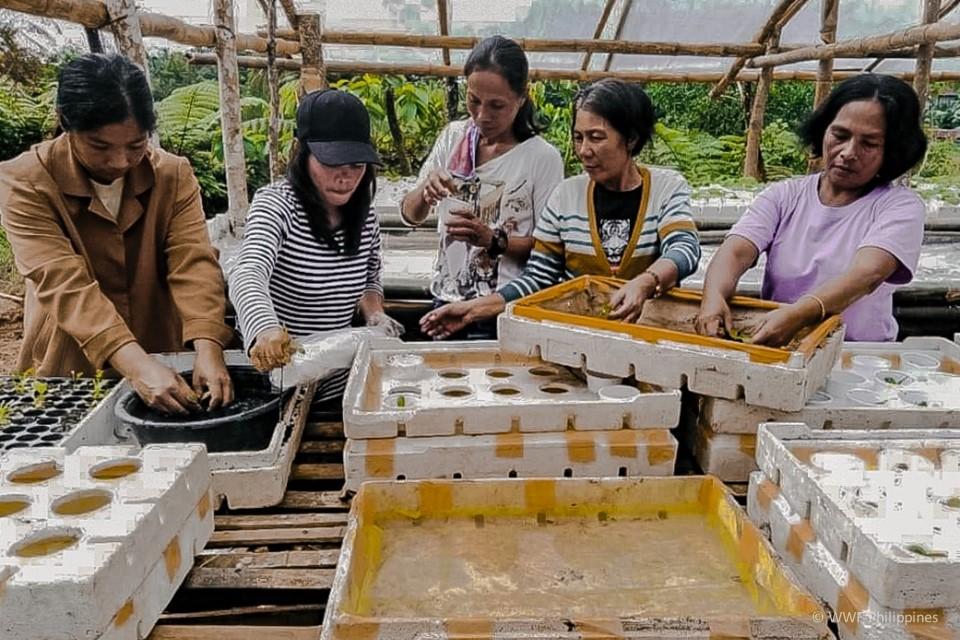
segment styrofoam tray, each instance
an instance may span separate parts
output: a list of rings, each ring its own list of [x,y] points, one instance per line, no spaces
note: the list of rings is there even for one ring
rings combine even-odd
[[[731,399],[743,398],[749,404],[790,411],[798,411],[824,382],[839,356],[843,338],[843,327],[835,330],[805,363],[799,356],[781,364],[765,364],[751,361],[747,353],[735,350],[664,341],[653,343],[635,339],[624,333],[572,326],[554,322],[533,320],[512,315],[512,304],[498,319],[499,342],[504,351],[517,353],[559,364],[623,377],[634,376],[637,380],[667,388],[687,387],[698,394]]]
[[[844,559],[848,568],[882,606],[898,609],[942,607],[960,608],[960,430],[838,431],[812,430],[804,424],[762,424],[758,437],[757,461],[761,471],[775,482],[792,509],[809,521],[833,556]]]
[[[777,486],[760,472],[751,474],[747,498],[747,511],[754,523],[767,533],[783,561],[797,573],[804,585],[827,604],[833,611],[833,620],[837,624],[841,640],[915,640],[919,638],[960,638],[960,608],[913,608],[905,610],[886,607],[877,602],[870,592],[848,569],[845,561],[838,560],[823,542],[809,521],[796,514]]]
[[[622,430],[524,434],[514,433],[494,435],[348,440],[344,452],[345,490],[356,491],[361,483],[368,480],[471,479],[488,478],[662,476],[674,474],[678,443],[668,430]]]
[[[725,482],[746,483],[750,473],[756,470],[756,436],[752,434],[718,434],[700,424],[692,423],[683,426],[681,439],[690,449],[702,471],[716,476]]]
[[[3,636],[25,640],[71,640],[101,637],[138,638],[137,625],[149,631],[191,567],[194,554],[203,548],[213,531],[209,468],[204,447],[199,445],[151,446],[138,451],[127,447],[85,447],[68,454],[64,449],[19,449],[0,457],[0,502],[22,507],[0,519],[0,630]],[[156,585],[158,565],[163,567],[167,580]],[[139,624],[123,625],[132,618]],[[141,588],[151,583],[149,593]]]
[[[960,344],[938,337],[911,338],[901,343],[844,343],[841,357],[823,386],[799,412],[788,413],[767,408],[751,406],[742,401],[703,397],[700,403],[700,422],[716,433],[754,433],[761,422],[803,422],[814,428],[915,428],[960,427]]]
[[[216,509],[225,500],[231,509],[251,509],[272,506],[282,501],[295,455],[298,450],[309,412],[309,407],[316,385],[306,385],[298,388],[287,402],[267,446],[259,451],[214,452],[207,455],[212,475]],[[68,451],[83,445],[91,445],[135,443],[132,435],[121,427],[113,410],[119,395],[131,388],[125,379],[85,420],[83,425],[63,445]],[[155,358],[178,371],[185,371],[192,368],[195,354],[186,352],[173,354],[157,354]],[[224,353],[226,366],[246,366],[251,363],[241,350],[229,350]]]
[[[404,343],[398,340],[381,338],[367,341],[358,351],[344,397],[344,430],[349,439],[467,435],[519,432],[538,432],[574,430],[653,429],[673,428],[679,419],[680,392],[633,388],[614,382],[593,392],[583,381],[565,369],[535,359],[502,354],[495,341]]]
[[[320,636],[324,640],[365,637],[371,640],[414,638],[582,639],[587,638],[661,639],[774,638],[809,640],[829,637],[823,610],[776,558],[772,549],[720,482],[708,476],[632,479],[543,479],[383,482],[365,482],[354,500]]]

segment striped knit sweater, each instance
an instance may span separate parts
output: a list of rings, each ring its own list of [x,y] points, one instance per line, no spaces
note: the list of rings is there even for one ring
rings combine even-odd
[[[594,207],[594,183],[584,174],[567,179],[555,189],[538,221],[534,233],[535,245],[523,275],[499,289],[499,293],[509,302],[580,275],[601,275],[630,279],[640,274],[661,256],[677,265],[680,280],[696,271],[701,254],[696,227],[691,214],[689,185],[678,172],[663,168],[639,166],[643,182],[642,199],[630,241],[617,268],[611,266],[601,243]]]
[[[361,297],[367,291],[382,293],[382,264],[380,230],[376,215],[372,209],[368,213],[357,255],[340,254],[333,248],[318,242],[311,233],[306,213],[286,179],[282,179],[257,191],[250,206],[241,250],[229,277],[229,294],[237,313],[238,323],[247,351],[251,348],[258,334],[267,329],[285,326],[292,335],[302,337],[315,332],[346,328],[350,326]],[[342,371],[323,381],[314,398],[319,401],[339,396],[345,387],[348,371]],[[338,230],[334,236],[342,246],[344,234]]]

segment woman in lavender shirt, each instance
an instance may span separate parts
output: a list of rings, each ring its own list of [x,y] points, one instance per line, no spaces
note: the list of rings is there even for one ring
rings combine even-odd
[[[722,336],[732,324],[728,301],[745,271],[755,264],[761,252],[767,254],[761,297],[785,304],[764,316],[754,329],[752,343],[774,346],[786,344],[803,327],[817,323],[828,315],[843,314],[848,341],[895,341],[899,329],[892,313],[894,288],[910,281],[917,265],[922,241],[925,210],[922,200],[908,188],[891,184],[923,159],[927,142],[921,126],[919,101],[911,86],[890,76],[863,74],[840,83],[803,126],[801,137],[824,162],[821,173],[784,181],[766,188],[732,229],[712,261],[706,275],[703,298],[696,329],[704,335]]]

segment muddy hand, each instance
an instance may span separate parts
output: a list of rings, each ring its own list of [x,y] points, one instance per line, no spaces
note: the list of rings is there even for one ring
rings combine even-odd
[[[165,413],[184,415],[192,411],[200,411],[199,397],[177,373],[167,366],[149,358],[130,380],[136,392],[148,406]]]
[[[233,386],[223,356],[223,351],[219,344],[206,340],[199,340],[194,342],[197,353],[192,376],[193,389],[196,394],[200,396],[200,403],[209,410],[214,410],[222,406],[229,405],[233,400]]]
[[[435,339],[444,339],[466,327],[469,323],[470,304],[463,302],[457,302],[445,305],[426,314],[420,319],[420,327],[423,333]]]
[[[289,363],[292,357],[298,350],[285,328],[274,328],[264,330],[258,335],[250,352],[250,361],[259,371],[266,372],[285,365]]]
[[[434,206],[441,200],[449,196],[456,190],[456,186],[451,175],[446,171],[442,169],[437,169],[430,173],[425,184],[423,192],[424,199],[430,206]]]
[[[704,296],[699,312],[695,319],[695,329],[699,334],[711,337],[723,338],[727,336],[729,330],[733,328],[732,312],[727,301],[719,297]]]

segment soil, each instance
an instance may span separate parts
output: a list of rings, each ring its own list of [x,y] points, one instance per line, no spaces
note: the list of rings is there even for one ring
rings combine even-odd
[[[14,372],[23,336],[22,330],[23,326],[22,309],[17,303],[4,299],[0,299],[0,374],[4,375]]]

